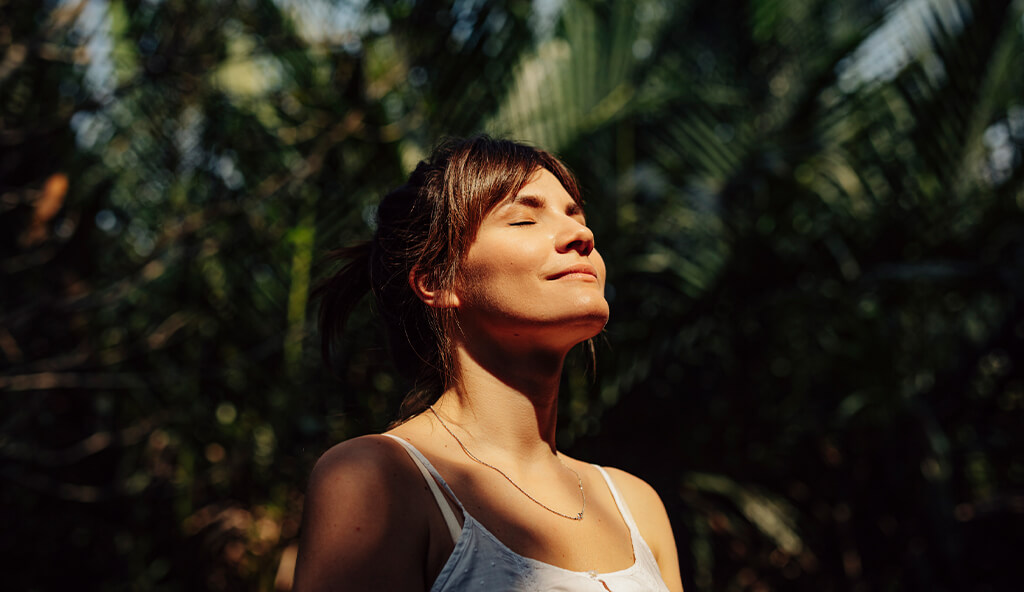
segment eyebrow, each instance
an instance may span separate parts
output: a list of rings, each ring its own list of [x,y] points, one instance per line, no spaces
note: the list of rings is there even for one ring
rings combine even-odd
[[[541,196],[529,194],[521,194],[513,197],[508,203],[508,205],[519,205],[535,209],[542,209],[546,203],[545,199]],[[573,201],[566,209],[566,213],[570,215],[584,215],[583,209],[578,202]]]
[[[536,209],[544,208],[545,202],[544,197],[528,194],[521,194],[515,196],[509,201],[509,205],[520,205]]]

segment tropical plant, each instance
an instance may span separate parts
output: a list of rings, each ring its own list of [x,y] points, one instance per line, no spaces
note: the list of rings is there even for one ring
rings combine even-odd
[[[582,179],[599,246],[609,264],[612,316],[593,377],[583,362],[567,368],[559,439],[571,454],[632,470],[657,486],[674,520],[687,590],[1011,589],[1011,559],[1021,551],[1021,447],[1024,243],[1022,7],[1020,0],[787,0],[337,3],[315,0],[75,0],[0,4],[0,356],[3,555],[15,566],[9,587],[54,590],[87,581],[98,589],[287,589],[306,473],[321,450],[341,439],[384,428],[404,387],[387,363],[369,307],[359,310],[329,372],[321,370],[308,297],[323,252],[368,235],[376,196],[397,184],[440,135],[486,131],[536,143],[560,153]]]

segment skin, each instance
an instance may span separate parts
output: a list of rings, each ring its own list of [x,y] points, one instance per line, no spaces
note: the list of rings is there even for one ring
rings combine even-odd
[[[606,573],[628,568],[635,560],[628,530],[602,477],[594,467],[556,452],[555,441],[558,384],[565,356],[573,346],[599,333],[608,319],[608,305],[603,295],[605,267],[580,209],[552,174],[543,169],[513,198],[495,207],[484,219],[462,265],[460,281],[453,291],[434,290],[415,272],[410,278],[411,287],[428,306],[455,308],[462,331],[455,336],[457,379],[433,407],[473,455],[499,468],[520,487],[552,509],[572,516],[582,508],[576,477],[563,464],[579,472],[587,496],[584,521],[572,521],[553,514],[528,499],[497,472],[471,460],[428,410],[388,432],[413,443],[435,466],[470,513],[514,552],[570,570]],[[420,591],[429,589],[455,546],[428,487],[407,453],[396,443],[381,436],[365,436],[340,443],[324,454],[313,470],[307,494],[294,589],[301,592],[327,590],[375,590]],[[675,543],[664,506],[650,485],[624,471],[608,469],[657,561],[663,578],[672,592],[682,591]]]

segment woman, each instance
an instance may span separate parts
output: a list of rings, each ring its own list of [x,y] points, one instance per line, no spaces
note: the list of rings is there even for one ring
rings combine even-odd
[[[399,369],[414,380],[415,388],[403,403],[397,426],[382,435],[363,436],[338,444],[322,456],[313,471],[307,493],[295,582],[295,590],[451,591],[474,590],[682,590],[674,540],[662,502],[647,484],[623,471],[601,468],[559,454],[555,444],[558,386],[563,363],[569,349],[601,332],[610,314],[603,294],[605,268],[584,217],[579,189],[571,173],[549,153],[507,141],[479,137],[444,144],[416,168],[407,184],[387,195],[380,206],[374,240],[339,254],[351,262],[321,287],[321,325],[326,353],[352,307],[367,289],[373,291]]]

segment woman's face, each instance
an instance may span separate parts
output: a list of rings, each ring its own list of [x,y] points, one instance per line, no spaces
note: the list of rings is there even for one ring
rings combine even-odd
[[[500,203],[485,216],[462,264],[454,295],[460,325],[466,337],[490,335],[511,346],[518,340],[529,346],[570,347],[599,333],[607,322],[609,309],[603,293],[606,272],[603,260],[594,247],[594,238],[579,207],[553,174],[541,168],[515,196]]]

